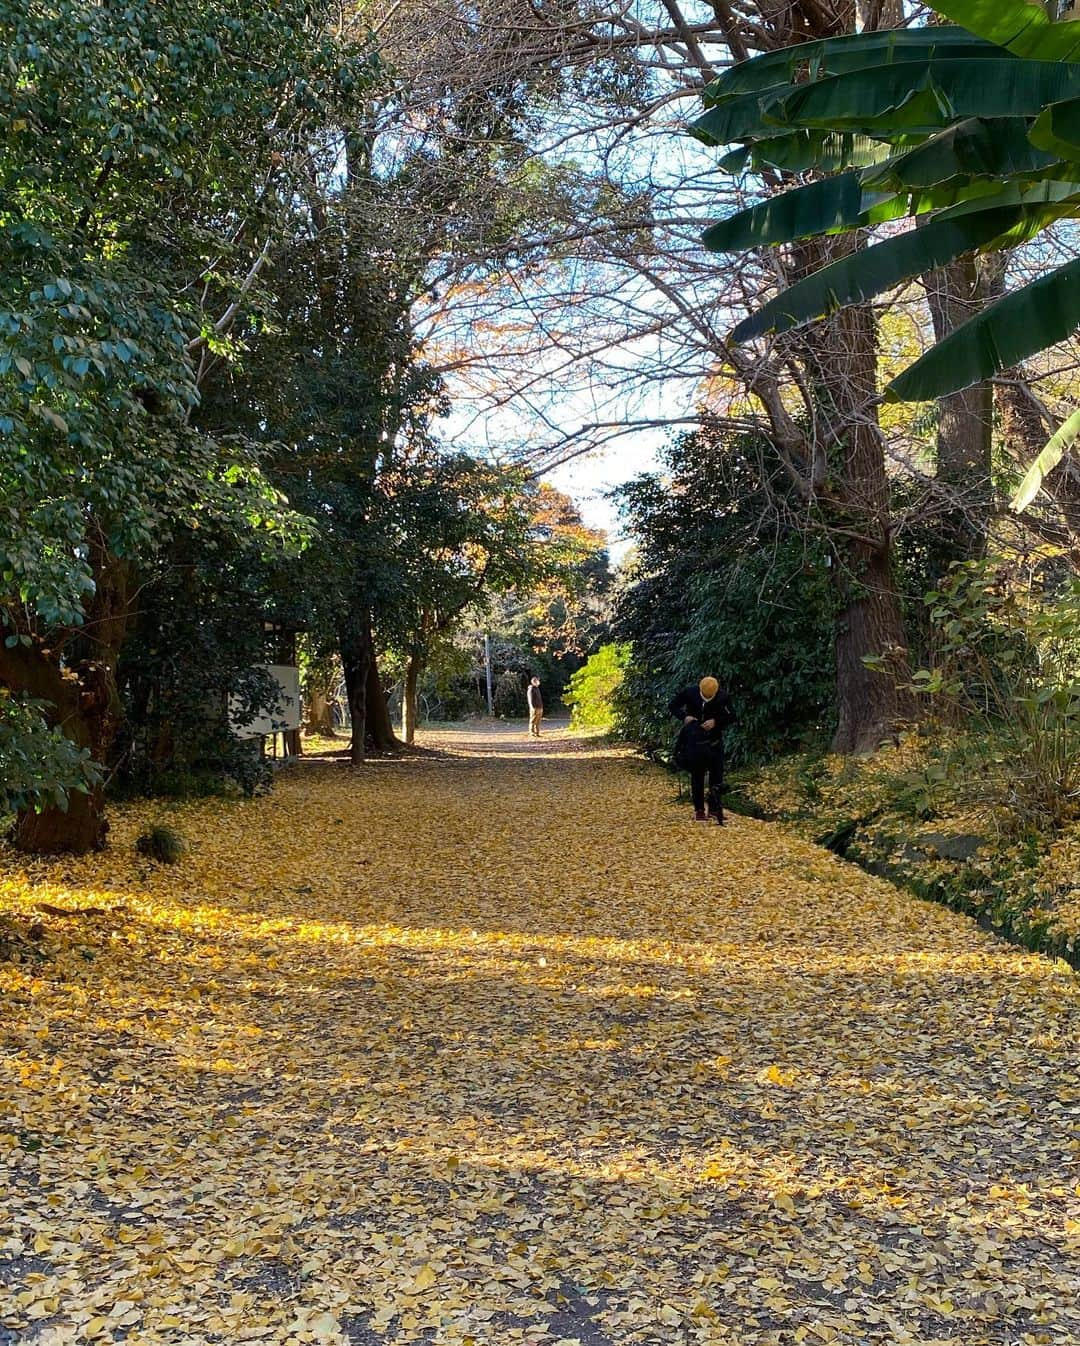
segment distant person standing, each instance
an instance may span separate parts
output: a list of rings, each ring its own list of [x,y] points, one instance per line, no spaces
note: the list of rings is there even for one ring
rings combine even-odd
[[[670,701],[669,712],[684,722],[675,747],[675,763],[690,773],[692,798],[696,821],[723,824],[722,794],[724,767],[723,730],[735,722],[736,716],[730,696],[714,676],[705,676],[698,685],[685,687]],[[708,813],[706,809],[706,778],[708,778]]]
[[[529,715],[529,732],[532,737],[539,738],[541,723],[543,716],[543,702],[539,677],[533,676],[527,690],[527,696]]]

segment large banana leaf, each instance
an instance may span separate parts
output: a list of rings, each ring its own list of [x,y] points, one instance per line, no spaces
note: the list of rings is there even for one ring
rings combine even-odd
[[[731,67],[704,91],[703,99],[708,106],[738,95],[757,92],[782,84],[791,84],[799,71],[808,70],[812,79],[898,62],[926,63],[936,57],[1001,56],[1001,48],[959,28],[936,27],[916,29],[877,31],[810,42],[765,53]]]
[[[1023,117],[971,118],[949,127],[918,146],[883,162],[878,168],[864,175],[864,184],[868,189],[895,190],[930,187],[956,178],[986,177],[999,180],[1037,173],[1058,161],[1058,156],[1035,147],[1028,135],[1029,121]]]
[[[1050,440],[1027,472],[1011,503],[1012,510],[1022,513],[1034,500],[1050,472],[1055,469],[1080,438],[1080,410],[1077,410],[1061,427]]]
[[[770,134],[774,125],[766,120],[768,111],[771,106],[782,101],[790,92],[790,85],[781,85],[770,89],[733,98],[713,107],[690,124],[690,134],[705,144],[721,146]]]
[[[707,249],[718,252],[738,251],[828,232],[838,227],[855,227],[868,207],[864,200],[860,171],[852,171],[811,183],[755,205],[709,227],[701,237]]]
[[[980,198],[977,189],[990,184],[975,184],[972,195],[941,211],[936,218],[940,220],[953,219],[990,208],[1020,206],[1017,218],[986,246],[987,250],[1011,249],[1029,241],[1051,224],[1075,214],[1080,203],[1080,183],[1069,180],[1046,179],[1038,182],[1005,182],[993,191],[992,199]],[[926,198],[934,204],[934,192]]]
[[[939,210],[958,214],[993,206],[1036,205],[1072,201],[1080,191],[1076,183],[1050,185],[1025,183],[1000,185],[994,180],[945,184],[921,193],[876,193],[865,190],[865,173],[846,172],[794,189],[736,213],[706,229],[701,238],[710,251],[731,252],[784,243],[820,234],[837,233]]]
[[[1080,158],[1080,99],[1072,99],[1052,104],[1041,113],[1030,130],[1030,139],[1033,145],[1046,152],[1065,158]]]
[[[983,117],[1037,116],[1049,104],[1080,95],[1080,65],[1005,59],[931,61],[916,80],[909,65],[885,66],[841,75],[796,89],[783,100],[771,94],[767,108],[763,108],[759,134],[767,134],[770,123],[889,135],[907,132],[933,133],[962,118]],[[753,136],[754,130],[748,126],[742,136]]]
[[[1052,22],[1040,0],[932,0],[934,10],[971,32],[1022,57],[1039,60],[1073,61],[1080,59],[1080,21]]]
[[[994,303],[936,345],[888,385],[887,399],[893,401],[926,401],[945,396],[986,379],[1069,337],[1080,324],[1080,258]]]
[[[782,333],[816,318],[824,317],[847,305],[866,301],[904,282],[942,266],[975,249],[989,245],[1021,218],[1023,207],[1010,206],[949,218],[934,219],[927,225],[848,256],[816,272],[776,296],[735,328],[731,339],[740,343],[768,333]]]
[[[740,172],[749,166],[758,172],[771,168],[786,172],[797,173],[813,169],[825,173],[880,163],[894,152],[890,144],[864,137],[819,130],[797,130],[774,137],[757,140],[732,152],[720,161],[720,167],[729,172]]]
[[[905,62],[859,69],[794,88],[785,83],[720,101],[691,124],[691,133],[707,144],[719,145],[774,136],[782,129],[818,129],[892,137],[906,133],[932,134],[963,117],[1036,117],[1048,105],[1080,95],[1080,65],[1017,60],[1003,54],[995,57],[934,59],[926,63]]]

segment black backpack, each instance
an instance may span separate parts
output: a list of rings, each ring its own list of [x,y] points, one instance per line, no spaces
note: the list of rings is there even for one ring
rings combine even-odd
[[[675,766],[682,770],[693,771],[711,751],[711,747],[701,726],[696,720],[682,726],[676,738],[672,756],[672,760]]]

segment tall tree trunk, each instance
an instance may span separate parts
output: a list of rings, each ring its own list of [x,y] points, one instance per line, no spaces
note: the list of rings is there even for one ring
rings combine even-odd
[[[853,542],[842,549],[843,561],[835,569],[841,606],[835,623],[835,648],[838,723],[831,746],[834,752],[847,754],[872,752],[897,735],[898,729],[915,718],[915,705],[907,684],[910,678],[901,611],[893,576],[891,551],[886,547]],[[863,661],[868,657],[881,660],[883,666],[871,668]]]
[[[393,752],[399,749],[401,745],[395,733],[385,691],[379,673],[377,661],[373,652],[368,674],[367,709],[367,730],[373,749],[378,752]]]
[[[938,400],[937,479],[944,497],[935,549],[938,574],[944,573],[952,562],[979,558],[985,553],[992,502],[991,466],[993,417],[993,385],[987,380]],[[982,310],[1003,284],[1003,263],[984,264],[969,255],[923,277],[936,340],[941,341]]]
[[[94,762],[104,762],[116,730],[110,712],[115,688],[105,668],[95,662],[62,669],[51,651],[38,645],[0,650],[0,680],[6,686],[47,703],[46,719],[79,747],[88,750]],[[104,792],[100,785],[85,793],[72,791],[66,811],[51,805],[38,812],[27,809],[18,814],[12,840],[18,849],[37,854],[80,853],[104,848],[108,829],[104,808]]]
[[[903,24],[904,18],[902,0],[861,0],[858,6],[860,24],[864,30],[898,28]]]
[[[814,457],[825,454],[830,465],[822,504],[838,564],[832,570],[839,601],[834,633],[838,721],[832,751],[848,754],[874,751],[915,717],[902,608],[895,577],[889,493],[883,442],[877,419],[877,328],[873,309],[866,304],[849,307],[809,330],[804,340],[805,358],[817,381],[822,425],[815,428]],[[816,267],[858,244],[851,237],[831,243],[807,245],[801,262]],[[885,661],[882,669],[867,667],[867,658]]]
[[[402,735],[406,743],[411,745],[414,741],[418,718],[418,690],[419,680],[422,670],[422,659],[420,653],[414,649],[409,653],[406,669],[402,705]]]
[[[340,637],[340,651],[352,729],[350,760],[354,766],[365,762],[368,713],[368,689],[371,666],[373,662],[373,644],[369,622],[365,621]]]

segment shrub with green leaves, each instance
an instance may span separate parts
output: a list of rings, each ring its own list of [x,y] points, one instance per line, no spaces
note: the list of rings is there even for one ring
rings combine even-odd
[[[0,815],[10,814],[20,809],[35,809],[47,804],[66,809],[72,791],[85,792],[99,782],[100,774],[88,751],[77,746],[56,727],[49,726],[43,718],[41,702],[13,697],[6,689],[0,688]]]
[[[140,835],[136,842],[136,850],[141,854],[162,863],[173,864],[179,861],[187,848],[183,836],[175,829],[165,824],[155,824]]]
[[[630,663],[632,651],[630,645],[611,642],[603,645],[582,667],[572,674],[567,692],[563,696],[564,703],[571,708],[573,727],[614,729],[617,711],[616,697]]]
[[[939,715],[965,727],[951,765],[956,787],[969,796],[1010,808],[1021,826],[1056,827],[1080,817],[1080,580],[1072,579],[1054,593],[1040,593],[1016,575],[983,561],[955,566],[946,581],[926,595],[935,652],[928,666],[914,673],[913,686]]]

